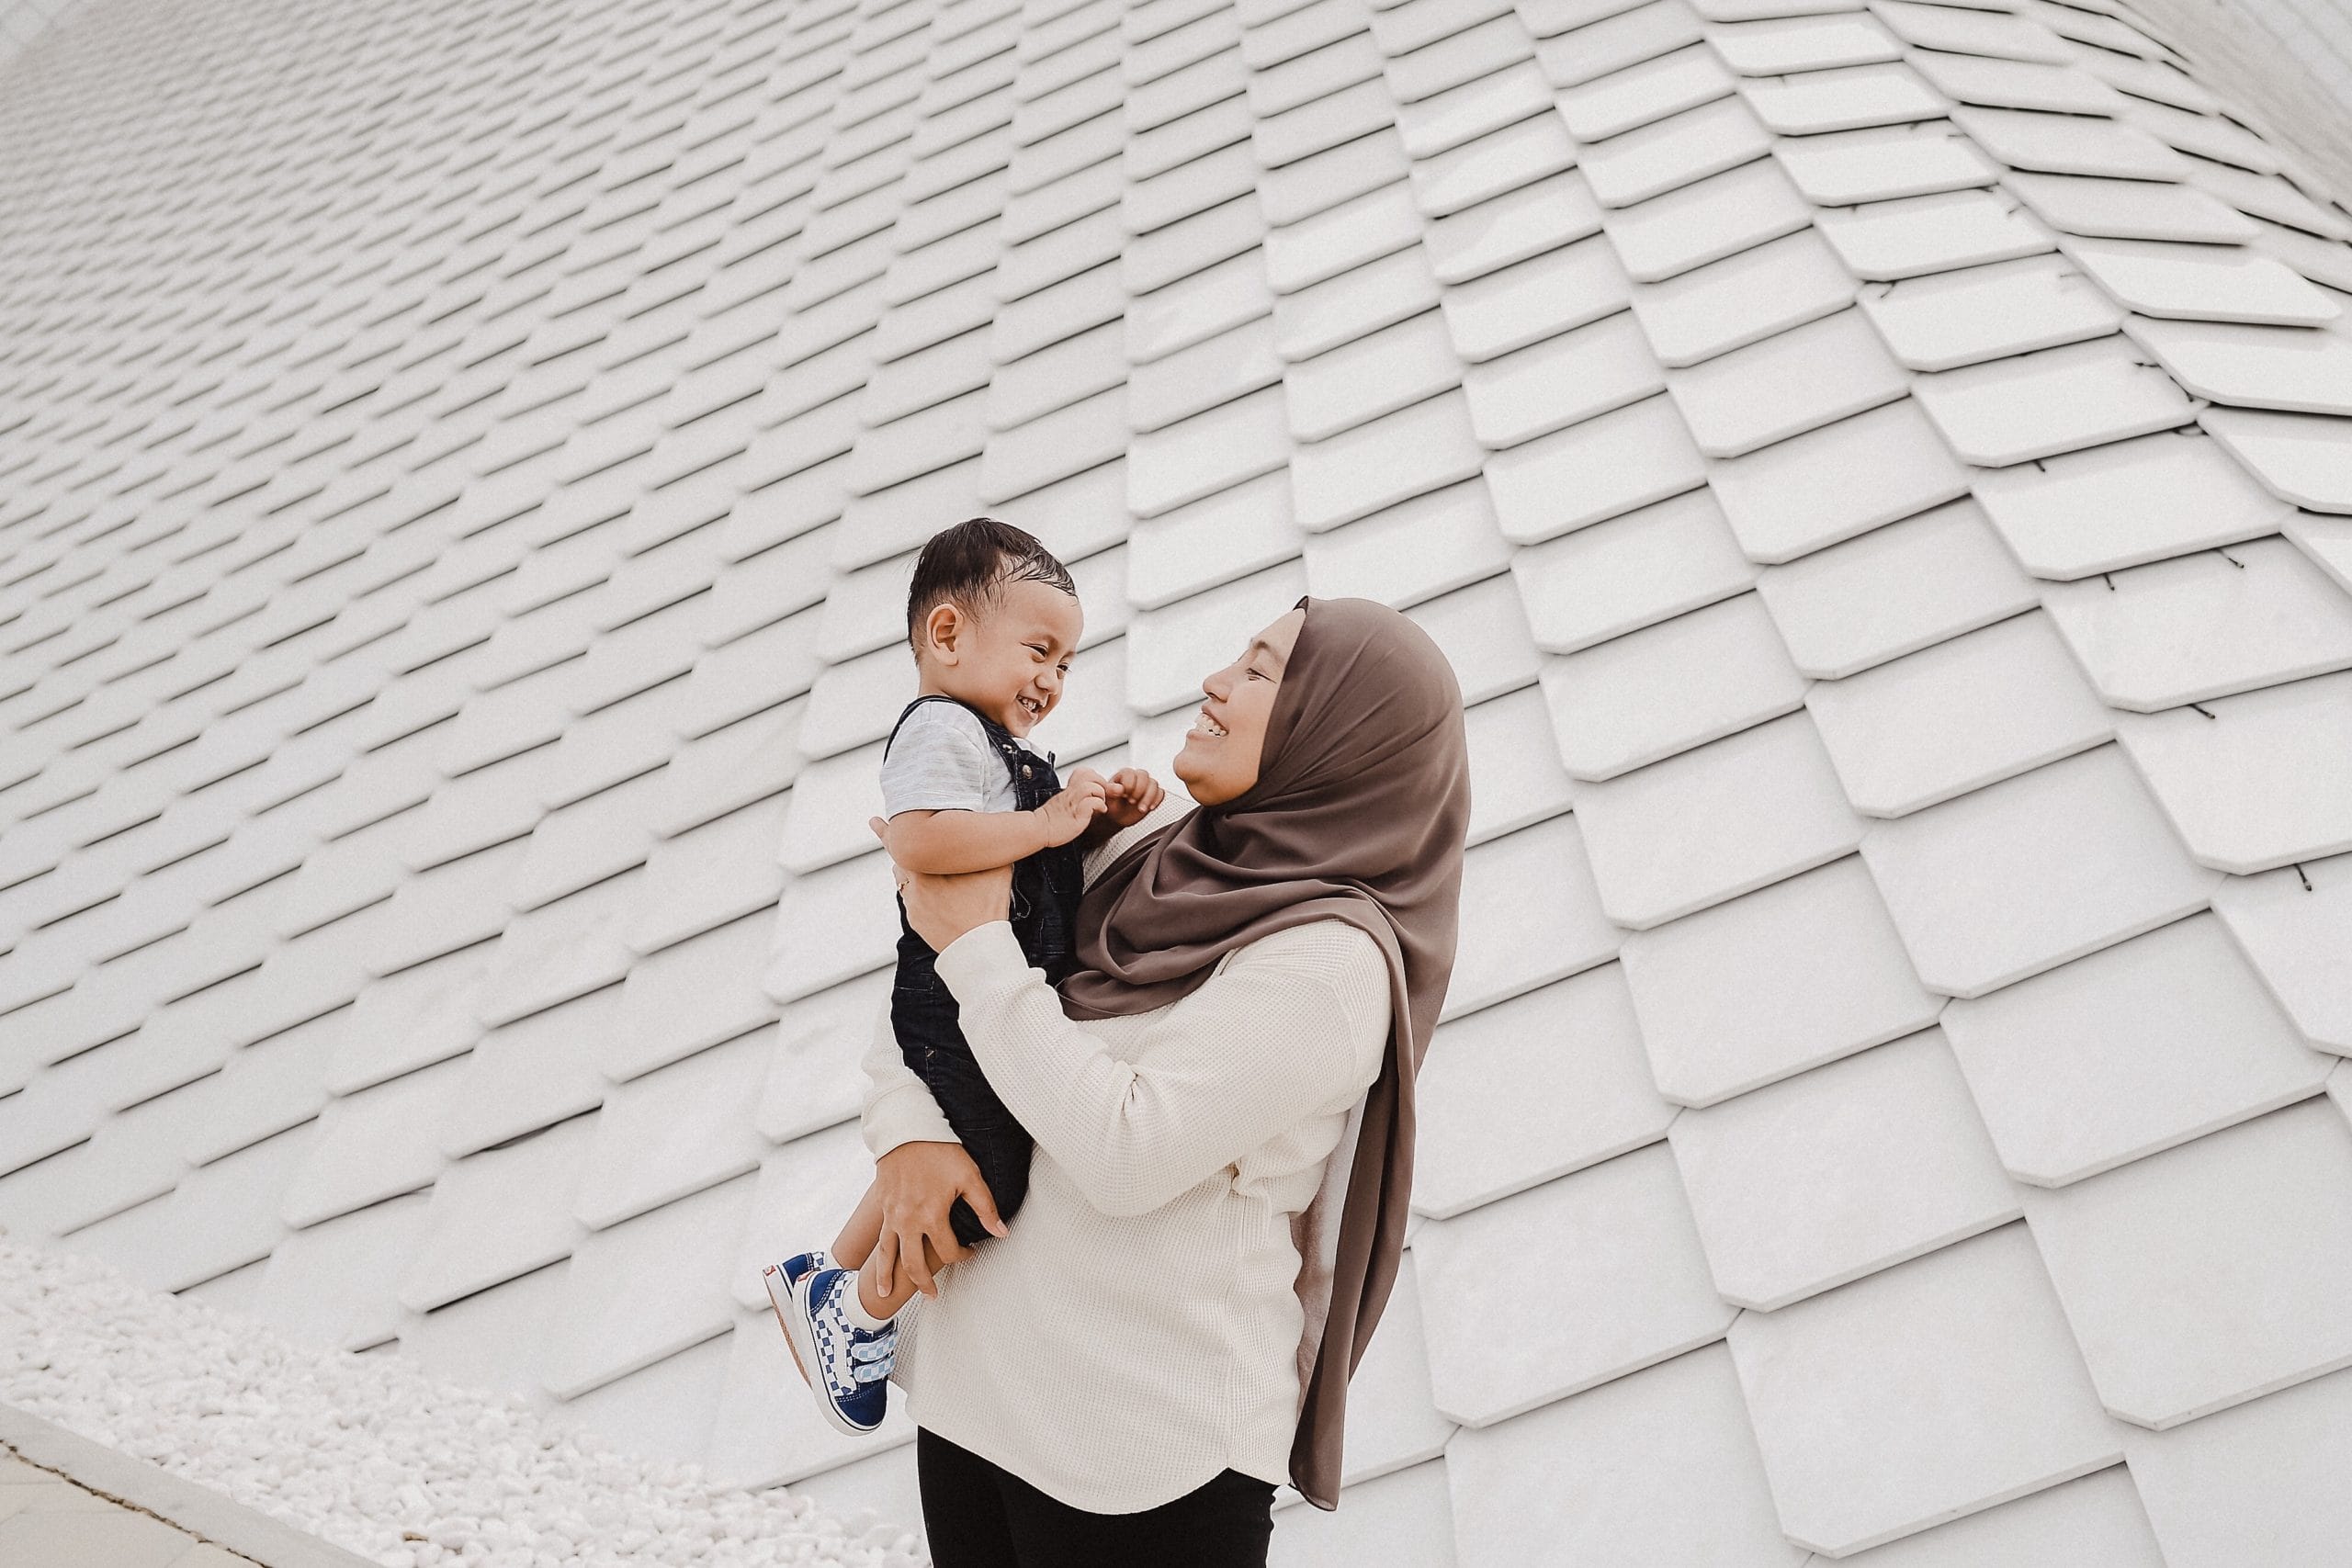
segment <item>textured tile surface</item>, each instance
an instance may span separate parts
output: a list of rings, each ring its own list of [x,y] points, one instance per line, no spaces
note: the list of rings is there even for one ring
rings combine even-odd
[[[0,1224],[269,1316],[311,1341],[396,1351],[728,1479],[915,1517],[908,1424],[844,1442],[800,1403],[757,1283],[763,1260],[832,1233],[869,1169],[853,1122],[896,931],[884,863],[865,834],[878,743],[912,685],[897,624],[911,554],[934,527],[983,509],[1034,528],[1074,565],[1088,637],[1047,745],[1164,771],[1202,676],[1302,592],[1377,598],[1427,626],[1464,680],[1476,790],[1460,961],[1425,1074],[1412,1253],[1358,1382],[1341,1511],[1280,1510],[1282,1563],[2073,1564],[2321,1562],[2342,1543],[2352,1229],[2352,220],[2322,175],[2352,130],[2277,117],[2318,103],[2177,3],[1494,0],[775,0],[336,6],[244,0],[164,14],[92,6],[0,73]]]

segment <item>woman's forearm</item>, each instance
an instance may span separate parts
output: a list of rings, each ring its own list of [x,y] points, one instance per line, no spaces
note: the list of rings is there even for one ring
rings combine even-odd
[[[876,1158],[901,1144],[911,1142],[959,1142],[924,1081],[904,1064],[887,1007],[881,1010],[862,1063],[869,1081],[861,1106],[861,1134],[869,1150]]]
[[[999,1096],[1098,1210],[1112,1215],[1136,1214],[1159,1207],[1319,1108],[1352,1098],[1376,1072],[1386,1032],[1385,969],[1376,987],[1362,984],[1365,955],[1376,969],[1382,962],[1366,937],[1318,938],[1317,954],[1340,953],[1340,964],[1237,961],[1150,1025],[1144,1053],[1133,1064],[1115,1057],[1088,1028],[1065,1017],[1056,992],[1023,959],[1010,927],[1001,922],[975,929],[939,954],[939,973],[958,998],[965,1036]]]

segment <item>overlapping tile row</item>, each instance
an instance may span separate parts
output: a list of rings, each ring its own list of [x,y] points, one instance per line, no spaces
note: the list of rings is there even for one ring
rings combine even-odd
[[[2298,159],[2234,119],[2162,32],[2120,3],[1691,0],[511,4],[411,0],[365,12],[296,3],[80,19],[11,73],[0,190],[0,1221],[349,1348],[411,1355],[721,1474],[914,1518],[908,1426],[845,1443],[803,1409],[755,1280],[768,1257],[831,1231],[865,1179],[856,1071],[896,934],[884,863],[865,833],[881,737],[912,683],[899,617],[911,553],[936,525],[985,509],[1034,527],[1073,562],[1089,614],[1057,751],[1166,769],[1201,674],[1303,591],[1402,606],[1448,647],[1469,697],[1476,795],[1461,966],[1426,1073],[1417,1228],[1392,1314],[1358,1379],[1343,1508],[1282,1513],[1285,1562],[2312,1562],[2343,1539],[2352,1380],[2352,220]]]

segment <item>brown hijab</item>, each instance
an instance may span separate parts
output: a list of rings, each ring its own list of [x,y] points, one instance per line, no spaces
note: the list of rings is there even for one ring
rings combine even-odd
[[[1303,1261],[1298,1288],[1306,1320],[1299,1353],[1301,1416],[1289,1462],[1293,1483],[1312,1505],[1332,1510],[1340,1488],[1346,1384],[1363,1356],[1397,1274],[1411,1181],[1415,1127],[1414,1080],[1442,1004],[1455,955],[1460,884],[1470,801],[1463,702],[1455,674],[1432,639],[1407,616],[1369,600],[1306,598],[1306,617],[1272,701],[1257,784],[1229,802],[1196,809],[1132,846],[1088,889],[1076,916],[1076,969],[1061,986],[1066,1014],[1083,1019],[1141,1013],[1176,1000],[1205,982],[1223,953],[1289,927],[1331,918],[1357,926],[1380,944],[1390,975],[1391,1033],[1384,1062],[1328,1165],[1321,1191],[1293,1226]],[[1347,1345],[1345,1360],[1321,1352],[1333,1342]],[[1344,1190],[1335,1234],[1329,1200]]]

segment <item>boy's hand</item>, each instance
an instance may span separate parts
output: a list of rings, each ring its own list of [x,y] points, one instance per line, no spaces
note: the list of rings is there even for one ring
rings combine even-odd
[[[1117,770],[1106,782],[1106,818],[1118,828],[1130,827],[1141,821],[1162,804],[1165,798],[1165,790],[1147,770],[1133,767]]]
[[[1034,812],[1046,830],[1047,847],[1063,845],[1078,838],[1107,806],[1106,782],[1093,769],[1080,768],[1072,772],[1063,789]]]

